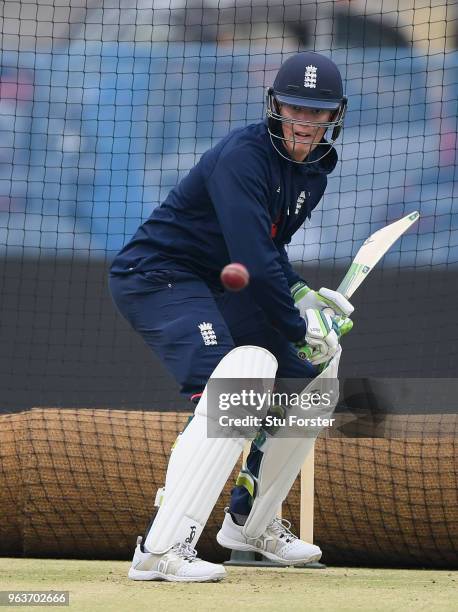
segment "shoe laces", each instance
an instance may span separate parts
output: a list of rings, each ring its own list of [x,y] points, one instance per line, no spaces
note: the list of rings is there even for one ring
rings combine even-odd
[[[291,532],[291,522],[285,519],[276,518],[270,523],[269,527],[275,534],[279,536],[279,539],[284,539],[285,542],[289,543],[294,540],[298,539],[296,535]]]
[[[197,551],[193,547],[186,543],[178,543],[173,546],[171,550],[179,557],[190,562],[196,560],[197,556]]]

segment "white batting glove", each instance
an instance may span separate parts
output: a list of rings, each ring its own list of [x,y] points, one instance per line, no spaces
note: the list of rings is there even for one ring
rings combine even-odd
[[[334,313],[328,312],[328,314],[333,314],[348,318],[354,310],[353,306],[341,293],[325,288],[321,288],[318,292],[311,289],[302,280],[291,287],[291,294],[295,302],[296,307],[299,309],[300,314],[303,318],[307,309],[331,309]]]
[[[339,331],[330,315],[319,309],[307,309],[304,314],[304,319],[307,325],[307,330],[304,342],[296,345],[298,349],[298,356],[302,359],[306,359],[314,365],[318,365],[327,362],[334,356],[338,349],[339,343]]]

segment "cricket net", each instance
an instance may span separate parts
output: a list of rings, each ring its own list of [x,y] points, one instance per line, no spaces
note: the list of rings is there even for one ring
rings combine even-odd
[[[0,322],[0,554],[127,557],[150,517],[155,488],[162,485],[170,446],[189,409],[167,373],[115,311],[107,289],[107,269],[114,254],[202,154],[230,130],[263,119],[265,91],[283,60],[297,50],[313,49],[331,56],[342,72],[349,103],[344,132],[337,145],[340,162],[329,180],[325,198],[288,247],[289,257],[313,287],[336,287],[363,240],[382,226],[416,209],[422,220],[397,243],[355,297],[355,328],[345,340],[341,371],[343,377],[385,377],[456,378],[458,335],[456,324],[458,239],[456,134],[458,111],[457,3],[451,0],[390,0],[367,2],[224,0],[214,1],[118,0],[10,0],[0,6]],[[330,562],[450,566],[457,563],[457,517],[456,416],[438,401],[431,416],[406,414],[408,437],[319,439],[316,457],[315,533]],[[202,552],[215,559],[225,555],[213,540],[225,501],[221,499],[202,541]],[[285,516],[299,525],[298,483],[285,504]]]
[[[0,554],[72,558],[130,558],[137,534],[142,534],[150,519],[155,492],[164,483],[166,466],[172,444],[187,420],[187,414],[131,411],[38,409],[2,417],[0,439]],[[420,567],[458,567],[457,479],[458,475],[457,448],[458,420],[454,414],[430,417],[410,415],[391,419],[388,423],[402,422],[411,431],[408,438],[359,439],[319,437],[315,453],[315,541],[324,549],[324,562],[332,564]],[[218,546],[215,537],[222,521],[235,475],[235,470],[217,503],[198,545],[199,553],[206,558],[220,561],[228,558],[228,551]],[[300,483],[298,478],[283,506],[283,517],[291,521],[295,530],[299,532],[300,506]]]

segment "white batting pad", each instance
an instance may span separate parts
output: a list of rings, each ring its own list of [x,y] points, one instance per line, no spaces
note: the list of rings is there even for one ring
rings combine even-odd
[[[317,427],[315,436],[295,438],[268,437],[260,449],[263,453],[257,480],[256,492],[252,508],[243,529],[244,535],[249,538],[259,538],[270,523],[275,517],[278,509],[290,490],[308,454],[312,448],[320,430]],[[329,388],[333,389],[333,399],[331,405],[326,408],[326,414],[320,411],[320,415],[324,418],[330,417],[338,401],[338,394],[336,388],[336,382],[341,351],[340,346],[338,351],[323,372],[308,384],[301,394],[306,394],[316,391],[322,395]]]
[[[187,542],[194,547],[200,536],[214,506],[243,449],[245,440],[241,438],[207,438],[207,386],[198,404],[193,418],[180,436],[171,456],[167,471],[164,495],[160,507],[144,544],[148,551],[160,554],[166,551],[179,542]],[[267,350],[253,346],[236,347],[222,359],[212,374],[212,378],[249,378],[274,380],[278,365],[274,356]]]

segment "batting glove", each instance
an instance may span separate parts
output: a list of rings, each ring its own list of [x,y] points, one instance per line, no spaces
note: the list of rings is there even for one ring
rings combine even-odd
[[[294,300],[296,306],[299,310],[301,316],[304,317],[306,309],[330,309],[334,312],[329,314],[339,315],[341,317],[349,317],[354,310],[353,306],[341,293],[325,288],[321,288],[318,292],[311,289],[302,280],[292,286],[291,290],[291,294]]]
[[[314,365],[318,365],[327,362],[334,356],[338,349],[340,333],[338,326],[330,315],[318,309],[307,309],[304,314],[304,319],[307,325],[307,331],[304,341],[296,344],[299,358],[308,360]]]

